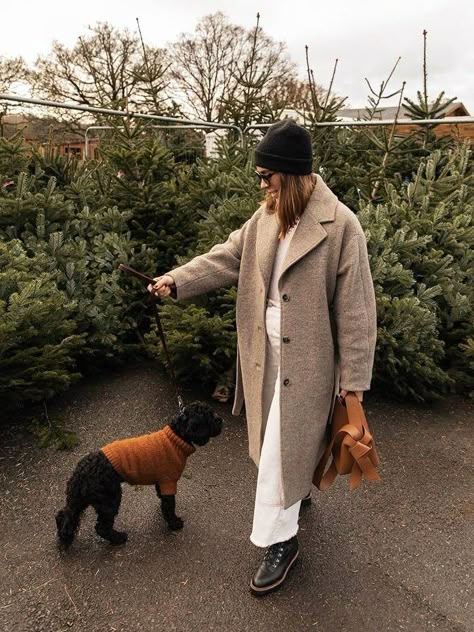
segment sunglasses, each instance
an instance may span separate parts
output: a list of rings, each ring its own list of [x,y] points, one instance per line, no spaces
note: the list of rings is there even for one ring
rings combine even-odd
[[[273,175],[275,175],[276,172],[265,173],[265,174],[255,171],[255,174],[259,179],[261,182],[262,180],[267,183],[265,184],[270,184],[270,181]]]

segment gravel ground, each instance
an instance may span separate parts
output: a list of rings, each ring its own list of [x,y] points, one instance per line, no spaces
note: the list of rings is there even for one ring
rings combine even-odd
[[[79,384],[49,407],[51,416],[61,414],[80,436],[81,444],[70,453],[41,448],[16,424],[0,423],[0,630],[20,632],[246,631],[260,631],[389,632],[403,630],[414,632],[468,632],[474,620],[469,572],[472,567],[472,462],[469,441],[472,434],[473,404],[456,396],[430,407],[395,404],[369,393],[364,408],[377,440],[383,482],[365,484],[349,494],[347,479],[340,479],[326,492],[313,491],[313,503],[300,520],[300,560],[281,590],[258,600],[249,591],[249,581],[263,554],[248,539],[251,526],[256,470],[248,458],[244,417],[231,417],[230,404],[213,404],[227,422],[223,434],[189,458],[186,474],[179,483],[178,511],[186,523],[182,532],[168,532],[161,518],[153,487],[126,487],[117,526],[129,532],[128,544],[113,548],[95,535],[92,511],[88,510],[75,543],[67,553],[56,547],[54,515],[63,502],[65,482],[79,457],[115,438],[152,431],[167,422],[176,410],[174,392],[167,379],[150,364]],[[187,402],[199,395],[186,393]]]

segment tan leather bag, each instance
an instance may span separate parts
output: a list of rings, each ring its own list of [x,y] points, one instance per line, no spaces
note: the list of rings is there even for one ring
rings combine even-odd
[[[380,464],[373,437],[369,430],[363,409],[354,392],[348,392],[342,404],[337,398],[334,408],[330,429],[331,437],[327,447],[316,468],[313,478],[313,484],[322,491],[330,486],[338,474],[341,475],[350,474],[350,490],[356,489],[360,484],[363,476],[370,481],[381,480],[375,468]],[[327,463],[332,453],[332,463],[325,473]]]

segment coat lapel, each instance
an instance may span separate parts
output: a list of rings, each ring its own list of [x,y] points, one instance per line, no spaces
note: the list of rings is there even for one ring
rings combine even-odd
[[[274,260],[278,244],[279,226],[275,215],[267,213],[264,209],[258,223],[256,241],[256,254],[257,260],[266,290],[268,290]]]
[[[291,239],[287,254],[284,260],[280,277],[293,265],[306,254],[320,244],[328,234],[321,224],[334,221],[338,199],[327,186],[319,175],[317,175],[317,183],[294,234]],[[279,226],[275,214],[270,215],[264,211],[259,219],[258,224],[256,243],[256,253],[258,264],[267,290],[269,284],[278,243]]]
[[[282,266],[280,278],[284,275],[287,270],[310,251],[316,247],[327,237],[327,233],[321,224],[334,221],[336,208],[338,199],[327,186],[319,175],[317,175],[317,182],[313,192],[288,247],[288,251]]]

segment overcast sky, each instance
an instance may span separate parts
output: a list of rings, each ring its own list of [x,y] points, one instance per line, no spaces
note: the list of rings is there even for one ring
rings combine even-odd
[[[443,89],[448,97],[458,97],[474,116],[474,3],[467,0],[414,0],[408,3],[383,0],[288,1],[268,0],[220,0],[135,0],[131,2],[116,0],[81,0],[77,2],[50,0],[30,1],[21,4],[9,3],[8,24],[2,27],[0,38],[0,56],[11,57],[21,55],[29,62],[34,62],[37,56],[47,54],[54,39],[68,46],[74,45],[78,36],[87,32],[87,27],[99,21],[106,21],[121,29],[136,30],[136,17],[139,18],[143,36],[147,44],[164,47],[183,32],[192,33],[200,17],[222,10],[231,22],[249,28],[255,25],[257,10],[261,15],[260,23],[265,32],[276,40],[285,42],[290,56],[305,77],[305,44],[309,46],[311,64],[317,82],[328,87],[335,59],[339,62],[334,88],[339,95],[346,96],[351,107],[358,107],[366,105],[368,88],[364,78],[368,77],[373,86],[378,86],[388,75],[397,58],[403,57],[390,85],[395,90],[406,80],[405,95],[414,98],[417,90],[423,89],[423,29],[428,30],[428,87],[430,96],[435,97]]]

